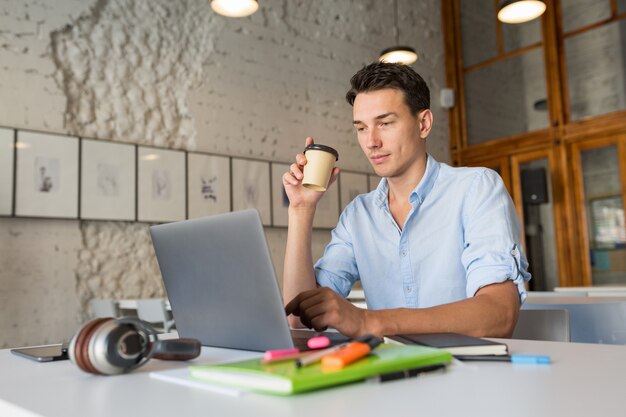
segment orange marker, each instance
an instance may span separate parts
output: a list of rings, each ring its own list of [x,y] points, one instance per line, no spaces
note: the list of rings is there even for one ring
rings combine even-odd
[[[383,341],[381,339],[371,336],[366,342],[353,342],[341,349],[322,358],[322,371],[335,371],[343,368],[347,365],[367,355]]]

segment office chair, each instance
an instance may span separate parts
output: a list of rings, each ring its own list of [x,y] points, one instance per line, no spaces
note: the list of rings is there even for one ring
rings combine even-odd
[[[94,298],[89,301],[90,306],[93,318],[103,318],[108,317],[115,318],[119,317],[119,311],[117,305],[113,300],[109,299],[102,299]]]
[[[152,324],[156,324],[156,329],[165,333],[169,332],[175,325],[174,320],[169,318],[169,313],[166,308],[164,300],[161,298],[153,298],[151,299],[141,299],[137,300],[137,314],[138,318]]]
[[[570,331],[569,312],[565,309],[521,309],[517,324],[512,337],[514,339],[538,340],[566,342],[570,342]]]

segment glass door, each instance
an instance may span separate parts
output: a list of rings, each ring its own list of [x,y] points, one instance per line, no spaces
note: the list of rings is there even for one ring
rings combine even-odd
[[[624,200],[626,177],[626,134],[578,143],[573,145],[575,187],[578,213],[578,226],[580,237],[580,249],[582,265],[583,281],[585,285],[626,285],[626,232],[624,212]]]
[[[511,157],[511,172],[514,200],[523,229],[523,243],[529,263],[529,272],[533,275],[528,288],[533,291],[550,291],[560,284],[560,265],[566,265],[566,260],[563,251],[558,248],[557,242],[563,242],[562,232],[563,228],[561,222],[554,220],[560,218],[555,214],[558,207],[562,205],[562,197],[554,192],[553,186],[556,169],[552,150],[548,149],[515,155]]]

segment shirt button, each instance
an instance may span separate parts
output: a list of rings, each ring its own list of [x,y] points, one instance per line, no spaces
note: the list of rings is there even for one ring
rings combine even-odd
[[[406,292],[411,293],[412,292],[412,288],[410,287],[406,287]]]
[[[406,250],[402,250],[400,253],[401,256],[403,257],[407,255],[407,251]]]

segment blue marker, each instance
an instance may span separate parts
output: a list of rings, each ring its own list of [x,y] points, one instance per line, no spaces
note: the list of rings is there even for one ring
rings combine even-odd
[[[519,364],[542,365],[546,365],[550,364],[550,357],[545,355],[539,355],[517,354],[512,354],[510,357],[510,362],[513,364]]]
[[[498,361],[511,362],[512,364],[531,365],[549,365],[551,362],[550,357],[545,355],[511,354],[513,355],[454,355],[455,358],[464,361]]]

